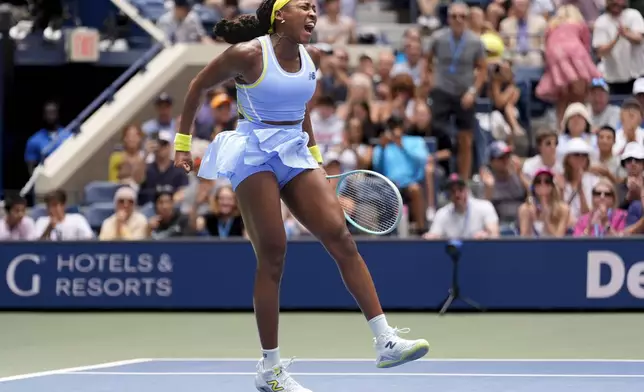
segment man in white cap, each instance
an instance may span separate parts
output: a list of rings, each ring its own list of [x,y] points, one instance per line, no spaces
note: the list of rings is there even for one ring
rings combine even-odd
[[[644,186],[643,182],[644,168],[644,145],[634,142],[630,142],[625,147],[621,157],[622,166],[626,169],[627,177],[625,181],[617,186],[620,203],[620,208],[627,210],[633,200],[640,200],[641,191]]]
[[[123,186],[117,190],[114,197],[115,209],[115,213],[104,221],[100,229],[99,239],[103,241],[126,240],[141,240],[147,238],[147,219],[143,214],[135,210],[137,195],[133,188],[127,186]]]

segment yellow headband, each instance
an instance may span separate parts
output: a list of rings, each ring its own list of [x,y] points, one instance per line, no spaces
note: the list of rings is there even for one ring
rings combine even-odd
[[[276,12],[282,9],[285,5],[289,3],[290,0],[276,0],[272,8],[272,12],[270,22],[271,22],[271,26],[268,32],[273,34],[274,30],[273,25],[275,21]]]

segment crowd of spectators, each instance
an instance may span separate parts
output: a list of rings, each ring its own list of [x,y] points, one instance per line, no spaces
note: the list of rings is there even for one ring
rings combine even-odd
[[[449,5],[446,26],[441,26],[433,1],[422,2],[420,26],[407,29],[400,48],[384,49],[374,58],[364,55],[351,67],[346,45],[356,42],[356,24],[338,0],[328,0],[320,4],[317,41],[323,55],[317,78],[318,87],[309,108],[317,142],[324,154],[326,172],[332,174],[361,168],[382,172],[398,186],[408,207],[409,233],[427,238],[494,238],[504,234],[528,237],[618,236],[644,233],[642,206],[644,202],[644,17],[622,0],[575,2],[513,0],[488,2],[484,7],[455,2]],[[19,199],[6,203],[7,216],[0,223],[0,238],[80,239],[93,234],[104,240],[187,236],[244,237],[244,230],[231,187],[226,181],[207,182],[172,166],[172,144],[177,123],[172,96],[163,93],[154,103],[158,115],[139,126],[133,124],[122,131],[122,143],[109,160],[109,181],[125,185],[114,194],[114,214],[93,230],[80,214],[66,213],[64,192],[58,191],[46,197],[48,215],[33,222],[25,214],[25,203]],[[193,154],[197,167],[210,141],[222,130],[234,129],[236,121],[235,85],[231,82],[217,87],[207,94],[195,120]],[[308,234],[284,207],[283,214],[287,233],[291,238]],[[178,11],[185,19],[192,13],[179,2],[158,24],[172,27]],[[520,104],[526,98],[545,104],[536,128],[534,114]],[[197,22],[193,33],[164,29],[170,34],[207,40]],[[252,12],[255,2],[240,2],[236,12]],[[58,129],[52,121],[52,129],[39,131],[33,139],[49,137]],[[536,84],[524,84],[521,78],[539,70]],[[26,161],[46,152],[27,146]],[[532,139],[535,151],[522,152],[523,142]],[[480,110],[479,105],[485,98],[491,110]]]

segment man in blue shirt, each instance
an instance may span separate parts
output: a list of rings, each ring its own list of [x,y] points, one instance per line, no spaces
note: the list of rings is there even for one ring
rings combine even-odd
[[[173,105],[173,99],[168,93],[161,93],[155,101],[156,117],[147,121],[142,125],[142,129],[147,138],[162,131],[171,131],[173,138],[176,131],[176,122],[172,115]]]
[[[44,108],[44,127],[31,136],[26,143],[25,156],[25,161],[31,174],[37,165],[41,163],[50,155],[68,138],[73,134],[61,126],[59,122],[58,109],[58,105],[53,102],[48,102]]]
[[[408,202],[410,206],[411,219],[415,224],[415,229],[420,233],[425,232],[425,200],[421,184],[425,181],[425,173],[424,169],[429,157],[429,153],[423,137],[403,135],[402,121],[396,121],[395,119],[388,124],[388,129],[380,137],[380,145],[374,148],[372,160],[373,169],[389,178],[400,189],[403,196]]]

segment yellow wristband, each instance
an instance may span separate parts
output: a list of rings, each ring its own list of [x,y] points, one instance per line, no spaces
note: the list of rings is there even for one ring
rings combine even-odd
[[[190,152],[191,150],[191,142],[192,136],[190,135],[178,133],[175,136],[174,144],[175,146],[175,151],[182,152]]]
[[[308,148],[310,152],[314,158],[319,164],[323,164],[323,159],[320,151],[318,146],[316,145],[313,146]]]

